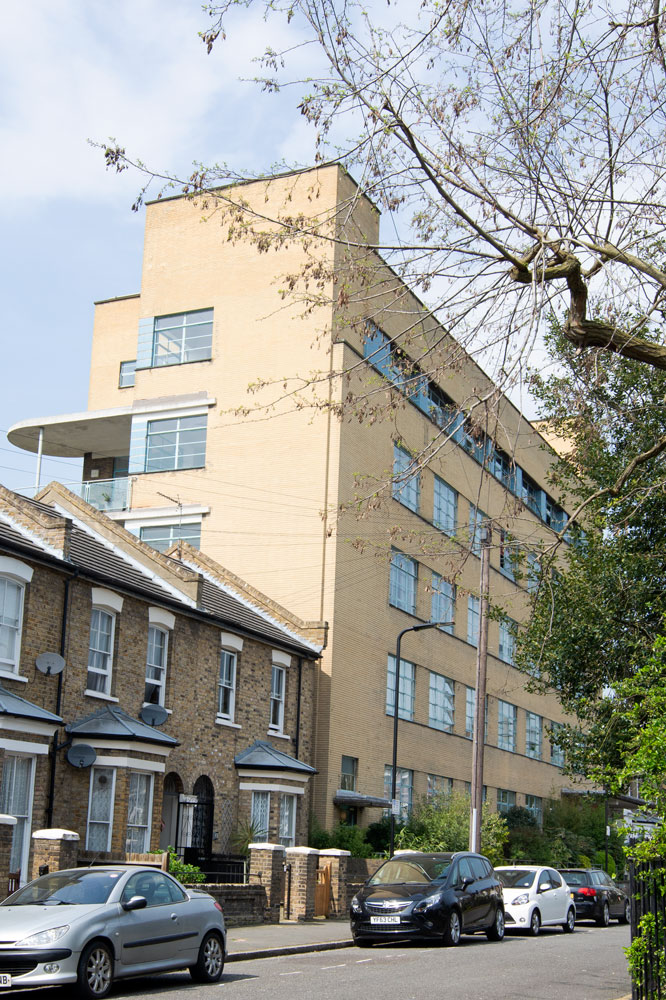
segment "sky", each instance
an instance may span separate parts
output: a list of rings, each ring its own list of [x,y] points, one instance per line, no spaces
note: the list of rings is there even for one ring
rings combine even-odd
[[[86,409],[94,301],[140,290],[144,215],[130,210],[142,183],[136,174],[107,171],[102,152],[88,141],[107,142],[111,137],[149,166],[189,176],[193,162],[226,162],[238,170],[261,170],[280,160],[312,162],[314,141],[297,109],[299,93],[263,94],[252,80],[252,58],[270,38],[260,15],[243,10],[230,22],[229,41],[216,45],[209,56],[198,34],[210,24],[199,0],[36,0],[27,5],[10,4],[3,13],[3,31],[0,37],[0,175],[4,197],[0,200],[3,258],[0,277],[6,322],[3,391],[0,396],[0,482],[11,489],[30,493],[35,482],[36,456],[14,449],[5,438],[8,427],[21,420]],[[41,480],[80,481],[80,464],[72,460],[44,458]],[[272,43],[279,28],[274,20],[270,27]]]

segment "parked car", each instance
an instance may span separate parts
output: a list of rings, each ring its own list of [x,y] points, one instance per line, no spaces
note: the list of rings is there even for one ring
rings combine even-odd
[[[628,923],[631,918],[631,904],[628,896],[611,878],[604,870],[595,868],[560,869],[572,891],[578,919],[594,919],[599,926],[608,926],[610,919],[615,918],[621,923]]]
[[[506,926],[507,930],[514,929],[525,931],[534,936],[538,935],[542,926],[561,926],[566,933],[574,932],[576,915],[569,886],[555,870],[541,866],[518,865],[512,866],[495,867],[495,872],[503,886]]]
[[[458,945],[462,933],[484,932],[491,941],[502,941],[504,934],[504,909],[501,886],[487,857],[469,852],[443,853],[401,852],[385,862],[352,899],[350,915],[352,935],[357,946],[365,946],[377,942],[409,937],[434,938],[448,945]]]
[[[0,987],[25,987],[72,984],[77,994],[86,1000],[102,1000],[110,991],[115,979],[188,967],[195,982],[217,983],[223,972],[226,950],[226,936],[222,908],[208,893],[186,889],[169,874],[150,867],[114,865],[95,868],[79,868],[49,873],[27,884],[0,903]]]

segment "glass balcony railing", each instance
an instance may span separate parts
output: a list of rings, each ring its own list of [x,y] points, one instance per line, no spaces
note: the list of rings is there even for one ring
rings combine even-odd
[[[92,506],[101,511],[115,511],[129,509],[130,495],[130,478],[117,478],[116,479],[83,481],[78,488],[72,487],[73,491]]]

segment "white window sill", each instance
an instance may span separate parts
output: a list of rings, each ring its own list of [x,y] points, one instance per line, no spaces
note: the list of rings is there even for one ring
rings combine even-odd
[[[290,740],[291,738],[289,735],[277,730],[273,729],[268,729],[268,736],[282,739],[286,740]]]
[[[90,689],[86,689],[83,694],[90,697],[115,703],[119,703],[119,698],[109,695],[103,692],[97,691]]]
[[[226,718],[220,716],[216,716],[215,723],[218,725],[224,726],[229,728],[240,729],[242,728],[242,726]]]
[[[6,669],[0,668],[0,678],[4,678],[18,681],[22,683],[29,683],[29,678],[21,675],[10,670]]]

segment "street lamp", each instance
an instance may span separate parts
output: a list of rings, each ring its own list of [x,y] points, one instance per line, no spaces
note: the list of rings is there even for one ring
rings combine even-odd
[[[400,685],[400,654],[402,637],[408,632],[414,632],[437,627],[446,627],[453,626],[455,622],[443,622],[439,621],[419,624],[401,630],[397,636],[395,661],[396,665],[395,676],[393,734],[391,795],[390,833],[389,856],[393,856],[395,835],[396,786],[399,703]]]

